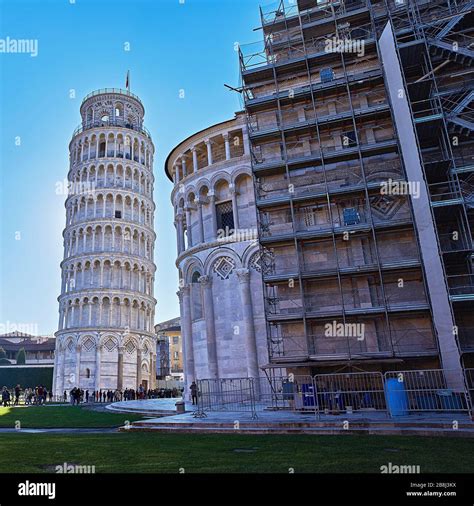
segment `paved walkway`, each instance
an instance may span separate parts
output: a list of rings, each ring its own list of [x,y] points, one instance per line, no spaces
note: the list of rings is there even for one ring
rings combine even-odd
[[[176,413],[176,403],[182,401],[182,398],[163,398],[159,399],[150,399],[126,401],[115,402],[106,406],[108,410],[123,412],[150,414],[156,413],[157,415],[162,414],[167,414]],[[185,406],[186,411],[192,411],[196,408],[190,402],[186,401]]]
[[[387,413],[378,411],[360,411],[349,415],[345,413],[337,415],[331,415],[297,412],[286,410],[257,410],[257,418],[252,418],[251,412],[220,411],[207,413],[202,417],[196,416],[196,407],[186,401],[186,413],[177,414],[175,404],[179,399],[152,399],[147,400],[120,402],[107,406],[107,409],[137,413],[141,413],[150,417],[133,423],[129,428],[121,430],[157,430],[169,432],[231,432],[254,433],[291,433],[298,432],[327,434],[352,433],[440,435],[474,437],[474,424],[466,413],[415,413],[408,416],[389,417]]]

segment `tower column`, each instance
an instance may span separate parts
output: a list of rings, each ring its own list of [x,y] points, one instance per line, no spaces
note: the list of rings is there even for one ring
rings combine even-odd
[[[206,331],[208,358],[208,363],[209,377],[213,379],[218,378],[217,344],[216,341],[214,307],[214,301],[212,293],[212,280],[210,276],[201,276],[199,279],[203,293],[203,303],[206,326]]]
[[[212,145],[210,140],[208,138],[205,142],[207,149],[208,165],[212,165],[213,164],[212,149]]]
[[[254,319],[250,281],[250,269],[237,269],[236,272],[239,282],[241,300],[244,319],[244,328],[246,348],[247,366],[247,372],[249,377],[254,378],[258,378],[259,374],[258,367],[258,355],[254,323]]]
[[[191,149],[193,160],[193,170],[195,174],[198,170],[198,156],[196,147],[195,146],[191,148]]]
[[[179,297],[180,305],[180,312],[182,319],[182,330],[183,350],[185,362],[184,371],[185,369],[185,395],[187,395],[189,385],[196,379],[195,372],[194,349],[192,330],[191,310],[190,303],[190,289],[189,285],[184,285],[177,293]]]
[[[142,383],[142,371],[141,367],[142,361],[142,353],[140,349],[138,349],[137,352],[137,387],[141,385]]]
[[[123,390],[123,354],[124,350],[123,346],[119,346],[118,351],[117,375],[117,389],[119,390]]]
[[[95,389],[96,391],[100,391],[101,387],[101,362],[102,350],[103,348],[101,344],[98,344],[96,348],[95,374]]]

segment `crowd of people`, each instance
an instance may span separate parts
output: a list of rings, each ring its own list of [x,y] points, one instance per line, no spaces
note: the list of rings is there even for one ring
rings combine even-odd
[[[73,404],[79,404],[84,402],[107,403],[122,401],[138,400],[142,399],[171,398],[181,397],[184,389],[172,388],[164,388],[150,389],[146,390],[142,385],[137,389],[131,389],[127,388],[123,390],[114,389],[94,391],[84,390],[77,387],[72,388],[69,393],[65,390],[63,393],[63,401]]]
[[[172,388],[145,389],[142,385],[138,389],[112,390],[113,389],[94,391],[84,390],[77,387],[72,388],[69,392],[65,389],[61,399],[54,399],[53,392],[42,385],[22,389],[20,385],[17,385],[13,388],[8,388],[4,386],[1,393],[1,402],[4,407],[12,406],[18,406],[21,402],[26,405],[43,405],[47,402],[53,402],[53,400],[61,402],[68,402],[74,405],[78,405],[85,402],[106,403],[144,399],[167,398],[172,398],[181,397],[184,389]]]
[[[44,405],[49,399],[49,403],[53,401],[53,392],[42,385],[39,385],[35,387],[29,387],[23,390],[18,383],[15,387],[9,390],[6,386],[3,386],[2,391],[2,405],[5,407],[11,406],[13,401],[13,406],[19,406],[21,398],[23,400],[25,405]]]

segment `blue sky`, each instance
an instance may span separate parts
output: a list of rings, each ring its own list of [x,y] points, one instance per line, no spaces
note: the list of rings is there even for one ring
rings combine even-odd
[[[66,177],[68,169],[68,146],[72,132],[80,122],[79,107],[83,97],[93,90],[106,87],[124,87],[126,71],[130,69],[132,91],[141,97],[146,109],[145,124],[152,134],[155,145],[155,226],[157,235],[155,261],[157,268],[155,295],[157,300],[156,323],[178,315],[176,255],[176,240],[170,196],[172,185],[164,175],[164,160],[173,147],[192,133],[229,118],[241,107],[238,95],[227,90],[222,84],[238,85],[239,79],[238,59],[234,47],[235,42],[246,43],[258,40],[261,32],[252,32],[259,24],[259,4],[269,4],[255,0],[147,0],[0,0],[0,39],[38,39],[38,54],[35,58],[27,54],[0,54],[0,324],[32,324],[42,335],[57,331],[58,307],[56,300],[60,290],[60,262],[63,256],[62,233],[65,224],[64,195],[56,195],[56,185]],[[183,99],[178,96],[181,89],[186,93]],[[131,51],[124,50],[129,42]]]

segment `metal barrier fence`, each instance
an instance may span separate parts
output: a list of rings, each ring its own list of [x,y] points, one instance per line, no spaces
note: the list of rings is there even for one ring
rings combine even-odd
[[[256,418],[255,391],[254,379],[250,378],[233,378],[231,379],[209,379],[197,380],[198,398],[198,408],[194,415],[196,417],[204,417],[206,411],[250,412],[253,418]]]
[[[343,411],[350,414],[355,411],[386,411],[387,407],[385,398],[383,378],[381,373],[375,372],[360,372],[362,373],[332,374],[321,374],[314,377],[317,395],[317,405],[319,410],[327,414]]]
[[[468,391],[468,399],[470,402],[471,415],[473,413],[474,401],[474,368],[468,368],[464,370],[467,389]]]
[[[472,401],[474,397],[474,369],[465,369],[467,390],[455,391],[447,386],[445,371],[440,369],[432,370],[391,371],[384,373],[378,372],[336,373],[331,374],[274,376],[264,378],[206,379],[197,381],[198,391],[198,409],[193,416],[204,417],[208,411],[248,412],[256,419],[257,411],[282,409],[302,413],[327,414],[374,412],[383,413],[389,416],[401,416],[419,412],[458,413],[472,413]]]
[[[444,371],[440,369],[431,370],[391,371],[384,374],[387,403],[390,409],[390,416],[406,415],[414,412],[469,412],[470,404],[467,392],[454,391],[448,388]]]
[[[315,412],[315,388],[313,378],[308,375],[291,375],[286,376],[275,376],[268,378],[260,378],[257,380],[258,384],[256,403],[258,408],[266,407],[270,407],[274,409],[289,409],[302,412]]]

